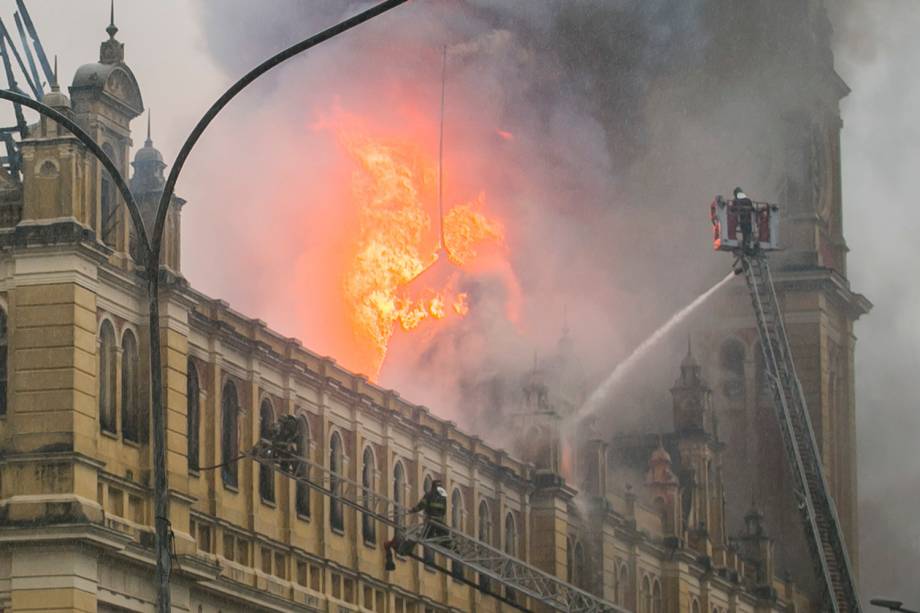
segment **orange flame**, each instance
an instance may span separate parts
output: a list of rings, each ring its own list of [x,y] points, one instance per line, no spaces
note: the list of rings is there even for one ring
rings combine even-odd
[[[444,217],[445,258],[432,251],[432,221],[425,204],[435,202],[435,162],[411,142],[374,139],[353,128],[343,129],[339,125],[338,140],[357,167],[353,176],[352,195],[359,212],[360,227],[356,245],[345,272],[344,289],[354,333],[358,342],[369,345],[370,375],[375,379],[386,356],[387,346],[397,324],[407,331],[415,329],[427,320],[441,320],[451,316],[464,317],[469,311],[468,296],[459,289],[461,273],[457,268],[477,258],[480,249],[487,244],[504,246],[504,229],[501,223],[484,214],[485,196],[482,192],[474,201],[449,208]]]

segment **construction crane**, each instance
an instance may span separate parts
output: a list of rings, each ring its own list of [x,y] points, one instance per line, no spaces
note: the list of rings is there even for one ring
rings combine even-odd
[[[525,601],[564,613],[628,613],[624,609],[571,585],[500,550],[448,526],[440,526],[437,535],[430,536],[424,521],[409,525],[406,521],[410,516],[407,508],[367,487],[297,454],[292,434],[296,433],[296,423],[291,423],[292,416],[285,416],[272,427],[272,439],[260,441],[247,455],[257,462],[377,521],[394,529],[398,540],[415,547],[401,547],[399,552],[421,561],[430,567],[449,574],[455,579],[523,611],[529,611]],[[414,552],[419,546],[450,561],[450,568],[437,564],[433,555],[419,556]],[[470,578],[471,574],[479,575],[478,582]]]
[[[773,204],[752,201],[740,188],[736,188],[732,200],[717,196],[711,206],[715,250],[731,252],[736,256],[735,271],[745,277],[750,293],[764,361],[766,376],[772,387],[775,412],[779,423],[787,460],[792,473],[796,496],[816,574],[823,586],[824,609],[836,613],[859,613],[860,607],[855,580],[840,523],[823,471],[821,461],[802,386],[797,374],[773,280],[766,255],[778,248],[779,207]]]
[[[30,95],[40,102],[44,94],[44,85],[55,83],[56,77],[45,53],[34,24],[23,0],[16,0],[17,10],[14,14],[14,20],[18,34],[19,44],[14,40],[2,19],[0,19],[0,58],[8,90],[25,95]],[[5,148],[5,155],[0,156],[0,163],[17,183],[21,178],[21,156],[18,142],[28,137],[28,126],[20,104],[14,104],[15,125],[0,127],[0,138]],[[21,89],[17,77],[17,67],[20,78],[28,89],[28,93]]]

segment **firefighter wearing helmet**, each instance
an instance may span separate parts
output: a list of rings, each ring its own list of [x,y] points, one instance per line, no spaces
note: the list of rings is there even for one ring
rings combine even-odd
[[[412,513],[424,512],[425,517],[425,523],[424,538],[435,538],[449,535],[445,522],[447,510],[447,493],[440,480],[435,479],[428,490],[415,506],[408,510]],[[403,544],[398,536],[392,540],[388,541],[384,544],[386,552],[386,570],[390,571],[395,570],[395,563],[392,550],[397,547],[403,552]]]
[[[736,187],[733,193],[734,197],[732,205],[737,213],[740,227],[742,234],[742,248],[746,251],[750,251],[754,249],[753,237],[754,209],[755,209],[753,201],[744,192],[741,187]]]

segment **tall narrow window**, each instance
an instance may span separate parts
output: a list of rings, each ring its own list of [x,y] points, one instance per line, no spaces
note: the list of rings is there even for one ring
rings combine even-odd
[[[398,525],[402,528],[405,517],[403,511],[405,504],[405,472],[402,463],[397,461],[394,467],[393,478],[393,499],[396,507],[397,521]]]
[[[729,339],[722,346],[720,352],[720,361],[723,373],[723,393],[729,400],[743,400],[745,393],[745,375],[744,371],[745,353],[745,347],[741,342],[735,339]]]
[[[7,411],[7,380],[8,376],[7,367],[8,340],[7,321],[6,312],[0,309],[0,416],[5,415]]]
[[[651,585],[648,576],[644,576],[641,583],[641,587],[639,607],[640,613],[651,613]]]
[[[478,528],[477,537],[479,541],[488,545],[492,545],[492,527],[491,512],[486,500],[481,500],[478,512]],[[479,583],[480,589],[486,592],[490,589],[488,576],[481,574],[479,576]]]
[[[576,541],[574,545],[573,563],[574,567],[573,572],[573,582],[578,588],[586,588],[586,560],[584,548],[581,542]]]
[[[662,595],[661,586],[660,582],[656,579],[653,584],[652,593],[652,613],[662,613]]]
[[[309,460],[310,441],[309,426],[305,416],[301,416],[298,420],[297,453],[298,457]],[[298,480],[296,487],[296,500],[295,502],[297,514],[303,517],[310,517],[310,491],[308,486]],[[309,464],[301,461],[298,465],[298,476],[309,479],[310,475]]]
[[[223,482],[228,486],[236,487],[238,483],[238,466],[237,462],[238,450],[238,428],[239,406],[236,388],[232,382],[227,381],[222,389],[221,408],[221,469]]]
[[[518,557],[518,539],[515,520],[510,510],[505,516],[504,531],[504,545],[505,553],[513,557]],[[506,587],[505,594],[506,598],[514,602],[516,601],[516,592]]]
[[[619,568],[619,578],[618,582],[619,598],[618,604],[619,604],[625,608],[630,605],[630,596],[631,592],[629,582],[629,572],[627,564],[624,561]],[[694,613],[700,613],[698,611]]]
[[[510,555],[516,557],[518,556],[518,539],[515,520],[512,512],[507,512],[505,520],[505,552]]]
[[[115,185],[107,170],[103,169],[101,181],[99,238],[107,245],[114,248],[116,244],[117,231],[119,226],[118,203]],[[109,143],[104,143],[102,147],[105,153],[117,164],[114,151]]]
[[[450,523],[450,527],[457,532],[461,532],[463,528],[463,501],[461,492],[459,488],[454,488],[451,497]],[[458,578],[463,576],[463,566],[452,560],[451,570],[453,576]]]
[[[423,559],[425,563],[431,565],[434,561],[434,551],[427,546],[423,546]],[[422,497],[431,490],[433,481],[430,474],[426,474],[423,480],[423,486]]]
[[[259,463],[259,490],[262,501],[275,502],[274,473],[272,468],[266,464]],[[266,399],[261,403],[259,417],[259,431],[260,439],[265,442],[269,442],[271,437],[271,430],[274,419],[274,413],[270,401]]]
[[[365,509],[372,510],[374,502],[375,481],[374,477],[375,465],[373,452],[370,447],[366,447],[363,456],[362,476],[363,496],[363,505]],[[365,512],[362,516],[362,534],[365,542],[371,544],[376,543],[376,525],[372,516]]]
[[[116,387],[116,345],[114,329],[110,321],[106,320],[101,324],[99,339],[99,387],[98,394],[100,427],[105,432],[116,433],[115,393]]]
[[[341,479],[336,477],[341,476],[343,471],[343,443],[341,437],[338,432],[334,432],[331,437],[329,451],[330,455],[329,466],[332,476],[331,482],[332,496],[330,503],[330,525],[333,530],[344,531],[344,512],[343,503],[340,497],[342,493]]]
[[[187,362],[187,457],[189,470],[197,471],[199,467],[200,401],[200,387],[197,370],[193,360],[189,358]]]
[[[122,343],[121,402],[122,430],[124,439],[133,442],[141,442],[143,427],[141,417],[138,371],[138,352],[137,343],[133,332],[127,330],[123,336]]]

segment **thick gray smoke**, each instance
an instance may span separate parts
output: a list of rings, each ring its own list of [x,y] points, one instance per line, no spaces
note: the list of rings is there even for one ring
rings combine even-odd
[[[874,301],[874,311],[857,328],[858,341],[856,359],[861,545],[861,581],[864,599],[882,596],[904,601],[906,607],[916,610],[920,604],[920,584],[916,580],[920,559],[920,523],[916,520],[920,493],[920,461],[911,452],[920,433],[920,382],[917,377],[920,365],[920,290],[914,273],[920,252],[916,236],[920,223],[915,184],[920,161],[920,128],[915,114],[920,105],[920,82],[916,75],[916,58],[920,57],[920,5],[913,0],[853,1],[835,5],[836,55],[838,69],[853,91],[842,104],[844,125],[843,170],[847,237],[853,253],[849,273],[853,284]]]
[[[447,123],[448,161],[471,169],[507,226],[511,264],[524,292],[518,325],[501,316],[501,282],[489,278],[471,283],[472,314],[383,378],[410,398],[482,432],[501,420],[493,411],[514,395],[535,354],[550,358],[565,324],[589,382],[597,381],[668,316],[722,277],[727,262],[709,252],[706,206],[713,194],[741,185],[759,198],[776,201],[796,194],[782,179],[787,174],[784,122],[812,103],[818,83],[810,82],[802,43],[809,18],[803,2],[768,0],[746,3],[742,12],[732,0],[550,0],[544,1],[413,2],[322,47],[271,75],[257,93],[248,93],[205,143],[203,175],[224,189],[228,211],[217,230],[190,232],[214,237],[213,249],[232,241],[246,254],[225,278],[208,278],[205,287],[315,346],[323,347],[323,312],[304,318],[301,310],[310,308],[309,261],[347,230],[306,228],[296,239],[267,243],[252,236],[278,229],[297,211],[323,228],[321,195],[340,177],[304,128],[332,107],[399,120],[386,106],[405,99],[436,120],[441,45],[451,49]],[[915,122],[909,113],[920,97],[916,83],[894,79],[895,63],[916,56],[917,9],[911,0],[887,1],[868,11],[858,3],[834,5],[843,76],[855,90],[845,105],[844,162],[846,213],[854,287],[877,303],[877,311],[858,328],[857,379],[861,465],[864,591],[920,600],[915,582],[891,569],[917,567],[920,535],[908,520],[917,501],[919,463],[906,453],[917,430],[916,389],[905,388],[916,369],[916,285],[887,280],[910,277],[916,224],[908,178],[920,159],[903,154]],[[277,0],[266,7],[243,0],[200,4],[201,24],[216,62],[236,76],[271,53],[368,5],[364,2]],[[622,401],[634,410],[618,420],[662,419],[677,362],[672,351],[637,378],[636,397]],[[311,181],[309,202],[290,200],[282,186],[299,181]],[[215,270],[189,262],[185,269],[195,284]],[[241,275],[261,280],[256,290],[235,283]],[[511,144],[493,138],[496,129],[514,134]],[[187,223],[205,225],[190,208]],[[879,213],[894,206],[893,218]]]

